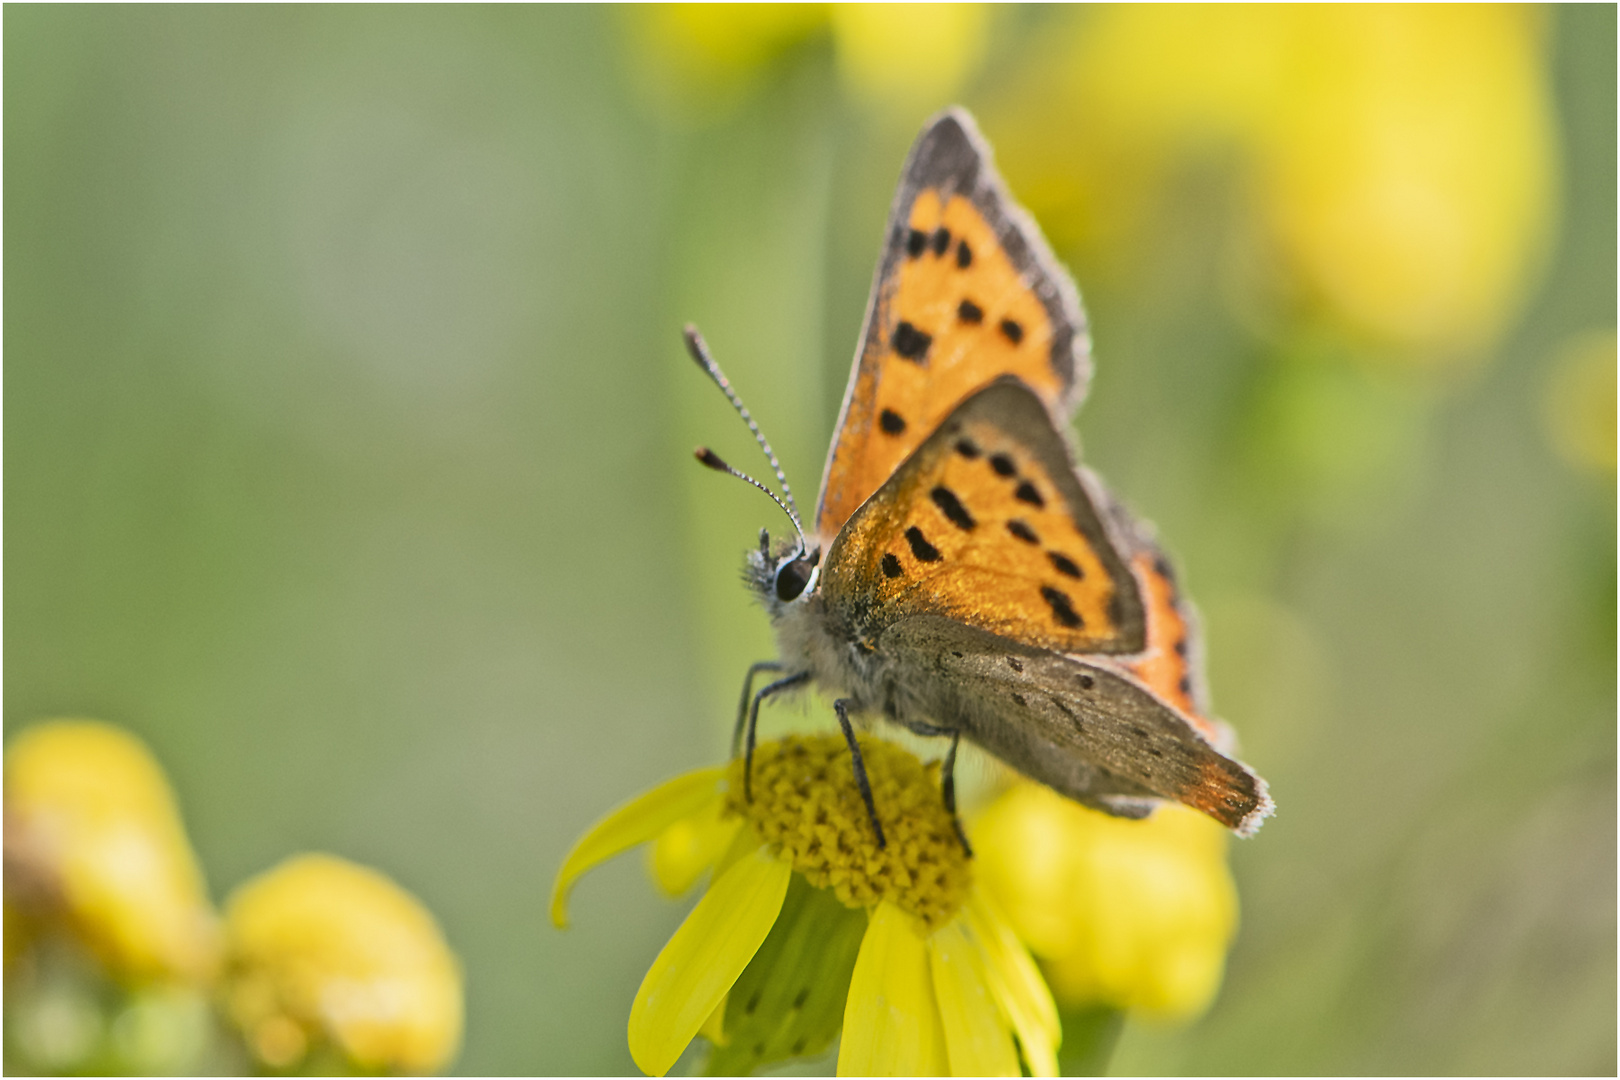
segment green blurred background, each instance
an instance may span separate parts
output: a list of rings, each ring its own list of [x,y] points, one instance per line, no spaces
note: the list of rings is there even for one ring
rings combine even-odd
[[[1214,695],[1281,807],[1258,838],[1233,848],[1245,915],[1221,998],[1186,1029],[1126,1028],[1117,1072],[1613,1072],[1616,1067],[1615,8],[1542,9],[802,9],[9,7],[5,13],[5,728],[80,714],[122,723],[149,741],[170,771],[216,897],[296,849],[326,849],[383,869],[428,903],[467,967],[466,1072],[631,1073],[623,1024],[635,986],[685,908],[659,899],[631,858],[584,882],[567,934],[545,922],[550,879],[572,838],[623,797],[722,753],[742,667],[771,653],[766,623],[735,581],[740,552],[775,510],[689,460],[699,440],[749,468],[748,435],[680,352],[680,325],[696,320],[772,438],[804,503],[815,491],[900,163],[922,120],[953,100],[975,109],[1008,178],[1074,271],[1093,321],[1098,375],[1077,424],[1088,461],[1161,530],[1205,616]]]

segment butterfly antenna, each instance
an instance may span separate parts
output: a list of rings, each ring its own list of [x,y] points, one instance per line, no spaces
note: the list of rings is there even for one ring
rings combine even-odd
[[[784,473],[770,444],[718,365],[712,357],[704,340],[694,325],[688,325],[684,331],[684,338],[692,358],[721,390],[747,425],[767,458],[782,489],[785,502],[757,481],[732,468],[706,450],[699,454],[699,460],[710,467],[727,472],[746,480],[765,491],[783,508],[792,521],[801,541],[801,551],[807,551],[808,547],[795,501]],[[719,465],[713,464],[704,458],[705,452]]]
[[[723,472],[747,482],[764,492],[789,516],[798,534],[801,554],[808,551],[808,545],[798,519],[792,510],[769,488],[754,478],[731,466],[707,447],[699,446],[694,450],[694,455],[701,464],[716,471]],[[765,534],[762,529],[762,550],[765,543]]]

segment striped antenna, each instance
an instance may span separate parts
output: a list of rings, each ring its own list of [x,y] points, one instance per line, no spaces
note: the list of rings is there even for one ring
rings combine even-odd
[[[784,510],[798,534],[801,554],[808,551],[808,544],[794,498],[776,454],[756,422],[710,353],[705,341],[695,326],[689,324],[684,331],[684,337],[689,353],[698,365],[721,390],[734,409],[743,419],[767,458],[783,493],[782,499],[760,482],[726,463],[706,447],[699,447],[694,455],[705,466],[743,479],[766,493]]]

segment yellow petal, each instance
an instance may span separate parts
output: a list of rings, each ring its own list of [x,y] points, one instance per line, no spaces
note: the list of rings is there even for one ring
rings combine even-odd
[[[874,909],[854,967],[844,1018],[837,1070],[839,1076],[938,1076],[947,1073],[945,1041],[933,987],[927,948],[919,921],[885,900]]]
[[[780,911],[791,876],[791,867],[762,848],[757,848],[718,877],[660,953],[644,979],[632,1006],[628,1027],[630,1051],[638,1066],[649,1075],[662,1076],[671,1068],[732,987],[767,936]]]
[[[1007,1026],[987,984],[980,950],[967,936],[960,922],[952,922],[933,934],[928,943],[929,958],[952,1076],[1021,1076],[1018,1054]]]
[[[714,866],[719,858],[726,853],[743,821],[735,816],[724,816],[724,803],[717,799],[697,813],[676,821],[663,830],[647,850],[649,871],[661,890],[673,898],[685,894],[704,871]]]
[[[1061,1039],[1061,1029],[1056,1007],[1049,990],[1033,960],[988,896],[976,890],[962,912],[984,957],[986,980],[993,995],[1005,1011],[1023,1049],[1025,1060],[1035,1076],[1058,1076],[1056,1051]]]
[[[702,769],[679,776],[640,796],[610,813],[578,841],[565,860],[555,882],[551,906],[551,919],[558,928],[566,928],[568,895],[574,883],[585,871],[632,847],[650,840],[675,821],[693,814],[718,797],[718,786],[724,766]]]

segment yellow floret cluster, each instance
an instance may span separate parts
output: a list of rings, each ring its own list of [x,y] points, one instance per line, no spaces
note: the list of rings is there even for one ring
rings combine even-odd
[[[887,845],[879,848],[853,773],[850,751],[841,736],[792,736],[760,747],[753,762],[752,801],[744,800],[743,761],[733,761],[728,774],[727,810],[751,821],[764,843],[778,846],[791,865],[815,887],[830,889],[847,906],[865,908],[885,899],[916,916],[931,930],[948,922],[966,898],[972,880],[969,860],[942,800],[938,762],[925,765],[901,748],[877,739],[861,740],[861,752]]]
[[[232,957],[225,992],[228,1009],[262,1062],[282,1070],[300,1063],[313,1043],[332,1038],[352,1062],[367,1070],[423,1073],[442,1067],[459,1044],[463,1017],[461,971],[431,914],[415,898],[377,872],[329,855],[307,854],[290,859],[236,891],[226,911]]]

